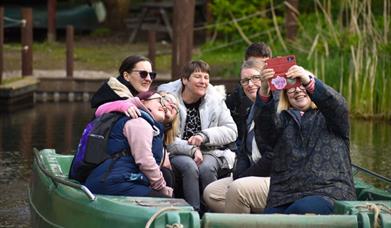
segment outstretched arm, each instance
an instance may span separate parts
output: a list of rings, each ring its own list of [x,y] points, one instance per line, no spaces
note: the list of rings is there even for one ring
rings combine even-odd
[[[142,107],[142,103],[138,97],[134,97],[126,100],[119,100],[111,102],[105,103],[103,105],[99,106],[95,113],[95,116],[98,117],[106,113],[113,112],[121,112],[133,118],[136,118],[140,116],[140,113],[139,108]]]

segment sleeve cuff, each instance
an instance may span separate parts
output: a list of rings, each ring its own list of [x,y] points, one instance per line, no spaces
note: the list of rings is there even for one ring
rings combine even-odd
[[[260,98],[262,102],[267,103],[270,101],[271,97],[272,96],[262,96],[261,94]]]
[[[311,94],[313,94],[315,89],[315,82],[314,77],[310,75],[309,78],[310,76],[310,82],[306,85],[304,85],[306,89],[307,92]]]

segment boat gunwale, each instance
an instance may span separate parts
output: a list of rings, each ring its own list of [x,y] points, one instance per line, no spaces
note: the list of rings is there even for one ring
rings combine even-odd
[[[43,163],[41,159],[41,155],[38,149],[34,148],[33,147],[34,156],[34,160],[35,160],[38,167],[45,175],[53,181],[53,183],[57,184],[57,182],[76,189],[80,190],[92,201],[96,200],[96,197],[86,186],[67,180],[54,175],[44,167],[42,163]]]

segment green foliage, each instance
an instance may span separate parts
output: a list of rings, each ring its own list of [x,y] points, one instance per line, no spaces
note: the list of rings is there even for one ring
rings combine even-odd
[[[249,37],[258,31],[268,31],[249,40],[253,42],[264,41],[272,48],[274,56],[280,55],[293,54],[297,56],[298,64],[311,71],[319,78],[342,93],[345,97],[353,114],[366,117],[375,116],[391,119],[391,65],[388,61],[391,57],[390,33],[391,9],[385,1],[356,0],[334,1],[330,0],[308,1],[300,1],[297,37],[293,43],[280,38],[280,33],[284,38],[284,18],[278,1],[241,1],[215,0],[212,5],[213,13],[217,23],[232,21],[232,15],[238,18],[266,10],[273,4],[275,10],[275,23],[273,23],[273,15],[269,11],[261,17],[240,21],[239,25],[245,35]],[[214,62],[218,67],[221,57],[226,58],[224,67],[219,75],[230,75],[237,78],[238,70],[247,45],[245,38],[233,24],[218,24],[217,29],[219,39],[208,43],[201,48],[204,58]],[[225,54],[231,51],[238,51],[236,55]]]
[[[211,8],[214,19],[214,23],[216,23],[216,27],[213,28],[218,34],[221,39],[228,40],[232,40],[239,39],[241,35],[238,35],[238,29],[233,22],[235,19],[241,21],[237,21],[238,25],[245,35],[249,36],[252,34],[258,33],[267,29],[271,27],[272,23],[271,19],[267,15],[267,9],[269,5],[269,0],[238,0],[234,1],[226,0],[214,0],[211,4]]]

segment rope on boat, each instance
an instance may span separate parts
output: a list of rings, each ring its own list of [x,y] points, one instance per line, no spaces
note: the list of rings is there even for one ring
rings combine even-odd
[[[367,205],[369,211],[373,211],[374,215],[374,222],[373,227],[378,228],[376,227],[380,227],[379,220],[380,209],[376,204],[372,204],[372,203]]]
[[[155,221],[156,218],[164,212],[169,211],[181,210],[180,208],[170,207],[165,207],[158,210],[158,211],[154,213],[148,221],[145,226],[145,228],[150,228],[151,224]],[[175,223],[174,224],[166,225],[167,228],[181,228],[185,227],[181,224]]]
[[[360,205],[355,207],[357,208],[361,208],[366,209],[370,212],[373,212],[374,218],[374,222],[373,227],[378,228],[376,227],[381,227],[379,221],[380,212],[385,212],[389,214],[391,214],[391,207],[390,209],[387,205],[380,203],[368,203],[365,205]]]

